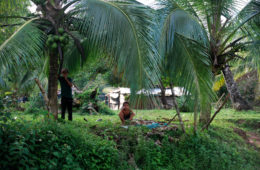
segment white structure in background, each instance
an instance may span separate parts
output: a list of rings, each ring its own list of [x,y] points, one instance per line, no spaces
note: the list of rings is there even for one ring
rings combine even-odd
[[[161,89],[159,88],[153,88],[155,89],[145,90],[141,90],[136,93],[138,94],[151,94],[157,96],[161,96]],[[179,96],[177,97],[184,95],[184,89],[180,87],[174,87],[174,92],[175,96]],[[170,88],[166,88],[165,92],[165,96],[172,96],[172,92]]]
[[[131,91],[130,92],[130,88],[118,87],[120,88],[107,88],[102,92],[106,93],[106,104],[113,110],[119,110],[121,109],[123,104],[125,101],[125,97],[130,95]],[[159,88],[153,88],[155,89],[145,90],[141,90],[136,93],[139,94],[149,94],[155,96],[159,98],[161,97],[161,89]],[[170,88],[166,88],[165,93],[166,99],[169,104],[173,103],[172,102],[172,93]],[[179,97],[185,94],[183,88],[178,87],[174,87],[174,90],[175,96]]]
[[[125,97],[130,95],[130,88],[126,88],[120,87],[121,88],[111,89],[111,91],[106,94],[106,102],[111,109],[114,110],[119,110],[121,109],[123,104],[125,101]]]

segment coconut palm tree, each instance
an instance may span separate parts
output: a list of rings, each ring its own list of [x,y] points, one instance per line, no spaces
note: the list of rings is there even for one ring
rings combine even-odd
[[[160,32],[156,38],[159,42],[158,46],[160,54],[162,58],[162,72],[164,76],[169,78],[169,81],[172,85],[177,86],[185,87],[186,94],[194,96],[196,101],[194,111],[194,115],[195,123],[197,120],[197,110],[200,109],[201,113],[200,118],[205,124],[210,118],[210,103],[214,98],[214,94],[211,88],[213,75],[212,74],[210,64],[210,57],[207,52],[207,48],[204,48],[207,44],[206,34],[199,23],[173,1],[160,1],[160,9],[158,9],[159,16],[158,21],[159,25],[158,32]]]
[[[241,97],[231,71],[229,63],[233,60],[241,57],[239,52],[243,51],[247,46],[252,45],[249,35],[245,30],[248,22],[259,15],[260,11],[260,4],[259,0],[250,0],[248,1],[242,0],[169,0],[167,1],[163,1],[162,5],[166,8],[164,11],[168,16],[165,20],[164,24],[165,32],[169,49],[174,45],[173,42],[185,38],[196,44],[197,55],[201,56],[206,55],[209,57],[212,71],[216,76],[221,73],[224,75],[227,88],[234,107],[238,110],[247,110],[252,108],[248,102]],[[183,54],[175,52],[177,56]],[[187,11],[189,14],[183,12],[183,10]]]
[[[58,0],[33,0],[40,15],[27,21],[8,39],[0,46],[0,59],[1,67],[10,67],[14,66],[18,63],[35,63],[37,59],[48,55],[49,70],[48,87],[49,108],[56,118],[58,110],[57,103],[57,79],[63,64],[64,56],[69,56],[83,65],[88,57],[102,55],[107,57],[116,65],[118,70],[123,73],[123,78],[128,86],[130,86],[133,92],[145,86],[151,86],[150,82],[146,77],[154,72],[154,79],[159,71],[157,66],[156,49],[154,46],[151,30],[153,24],[151,16],[149,14],[149,8],[135,1],[118,1],[110,0],[106,1],[100,0],[70,0],[66,1]]]

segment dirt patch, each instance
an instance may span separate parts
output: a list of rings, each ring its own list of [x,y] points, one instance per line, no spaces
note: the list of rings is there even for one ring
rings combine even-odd
[[[166,122],[161,122],[150,120],[132,120],[132,121],[125,125],[114,129],[112,128],[108,129],[104,128],[101,128],[96,125],[89,127],[92,132],[96,135],[108,140],[113,140],[118,146],[119,148],[122,144],[123,143],[128,142],[132,142],[136,143],[138,142],[136,136],[133,136],[133,134],[128,134],[128,131],[130,127],[135,127],[151,125],[155,123],[155,124],[160,125],[155,128],[153,128],[147,131],[144,131],[142,135],[146,138],[149,139],[147,138],[154,140],[155,144],[159,146],[161,146],[163,140],[165,136],[167,136],[169,141],[171,142],[175,142],[179,140],[179,136],[183,133],[179,130],[177,125],[173,124],[166,126]]]
[[[249,144],[255,148],[255,149],[260,150],[260,138],[256,133],[250,132],[245,132],[244,130],[237,128],[233,128],[234,132],[238,134],[240,136]]]
[[[259,150],[260,148],[260,138],[257,134],[252,132],[249,132],[247,133],[248,137],[249,143],[254,144]]]
[[[241,119],[237,120],[238,125],[239,124],[242,124],[246,122],[246,120],[242,119]]]
[[[238,125],[240,127],[249,128],[253,130],[257,130],[260,129],[260,121],[256,119],[240,119],[236,120],[229,120],[229,121],[234,123]],[[260,135],[259,133],[258,135]]]
[[[236,133],[240,136],[245,140],[248,142],[248,138],[246,132],[241,129],[237,128],[235,128],[233,129],[235,133]]]

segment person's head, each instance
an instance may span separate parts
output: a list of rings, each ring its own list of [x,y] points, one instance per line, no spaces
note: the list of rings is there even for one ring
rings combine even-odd
[[[123,108],[129,109],[130,107],[129,102],[124,102],[123,104]]]
[[[69,69],[63,68],[61,72],[64,77],[67,76],[68,76],[69,71],[67,70]]]

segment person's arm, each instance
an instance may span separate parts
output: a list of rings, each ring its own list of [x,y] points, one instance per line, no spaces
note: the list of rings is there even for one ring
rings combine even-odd
[[[125,122],[125,121],[123,112],[121,111],[120,110],[119,116],[122,123],[123,126]]]
[[[64,77],[64,78],[69,86],[72,87],[73,86],[72,82],[67,78],[69,77]]]
[[[135,113],[131,110],[130,109],[131,114],[129,120],[132,120],[135,115]]]

